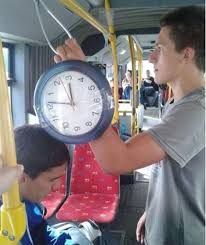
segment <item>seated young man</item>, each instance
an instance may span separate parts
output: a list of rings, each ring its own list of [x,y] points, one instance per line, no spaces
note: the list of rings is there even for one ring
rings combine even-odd
[[[65,245],[89,245],[93,244],[92,240],[96,237],[89,236],[84,229],[80,229],[74,225],[70,227],[67,231],[60,232],[49,226],[43,217],[44,213],[40,203],[49,192],[59,187],[59,180],[61,176],[65,174],[66,166],[69,160],[69,155],[68,150],[65,144],[56,140],[49,135],[38,125],[26,125],[16,129],[15,132],[16,152],[17,156],[17,162],[22,164],[24,167],[24,171],[19,181],[20,193],[22,200],[25,204],[28,222],[28,227],[20,243],[22,245],[28,245],[32,244],[37,245]],[[88,221],[88,225],[92,226]]]

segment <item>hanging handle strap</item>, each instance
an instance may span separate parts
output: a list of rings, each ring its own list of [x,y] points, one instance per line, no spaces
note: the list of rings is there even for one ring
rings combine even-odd
[[[72,35],[71,34],[67,29],[53,13],[49,9],[43,1],[44,0],[33,0],[34,2],[36,12],[41,28],[45,38],[49,46],[54,53],[58,55],[57,51],[55,49],[49,40],[45,30],[44,27],[41,16],[40,11],[40,3],[42,6],[51,17],[55,20],[57,24],[59,24],[66,33],[70,39],[72,39]]]

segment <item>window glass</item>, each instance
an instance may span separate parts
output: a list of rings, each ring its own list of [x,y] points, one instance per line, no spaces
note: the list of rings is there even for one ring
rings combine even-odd
[[[4,61],[6,72],[7,80],[9,76],[9,49],[7,47],[3,47],[3,53]]]
[[[3,47],[3,54],[5,69],[6,74],[6,78],[8,82],[8,92],[10,105],[11,107],[11,87],[9,81],[10,75],[11,71],[10,73],[11,67],[10,69],[11,63],[10,64],[11,60],[10,54],[11,55],[9,47]]]

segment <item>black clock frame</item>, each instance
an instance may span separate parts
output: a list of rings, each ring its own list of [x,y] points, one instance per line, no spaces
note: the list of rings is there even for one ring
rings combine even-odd
[[[114,112],[114,103],[110,86],[107,80],[103,74],[97,68],[92,66],[85,62],[81,61],[73,60],[68,61],[64,61],[55,65],[55,66],[51,68],[43,74],[40,77],[35,88],[34,97],[34,109],[39,119],[39,121],[43,128],[53,137],[68,144],[81,144],[89,142],[100,137],[103,133],[109,126],[111,123]],[[78,135],[70,135],[70,136],[62,134],[58,131],[56,129],[49,121],[42,110],[42,103],[41,96],[45,86],[50,79],[55,76],[59,74],[70,70],[79,72],[89,77],[96,85],[100,91],[102,97],[103,105],[103,109],[99,120],[96,126],[88,132],[84,134]]]

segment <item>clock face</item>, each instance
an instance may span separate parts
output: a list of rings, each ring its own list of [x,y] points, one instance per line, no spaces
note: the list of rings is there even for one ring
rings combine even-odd
[[[41,101],[42,112],[45,120],[49,122],[58,132],[64,135],[72,135],[70,136],[80,135],[84,134],[93,129],[98,123],[100,119],[102,113],[103,107],[103,102],[100,90],[94,82],[86,75],[76,71],[65,71],[50,78],[42,90]]]
[[[41,76],[36,86],[34,94],[34,108],[41,124],[49,134],[61,141],[71,144],[77,144],[86,143],[99,137],[106,129],[110,125],[114,111],[114,102],[110,86],[107,80],[99,70],[84,62],[80,61],[65,61],[56,65]]]

